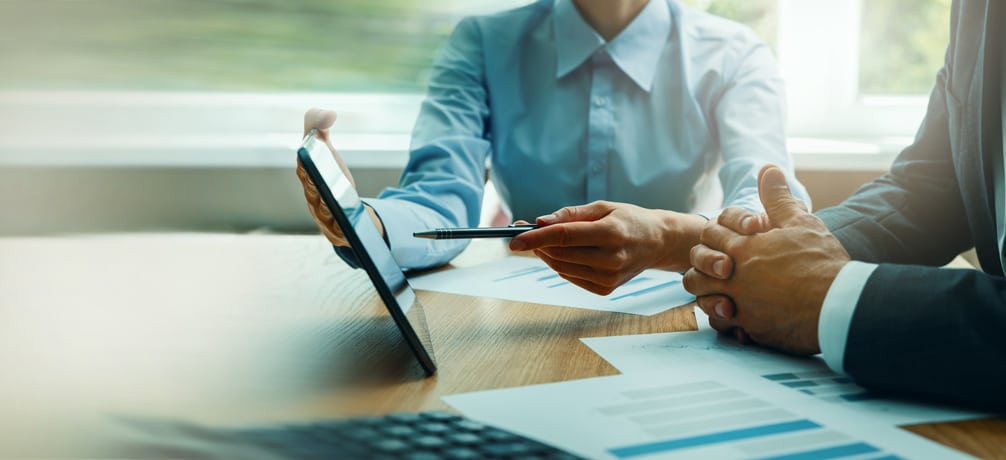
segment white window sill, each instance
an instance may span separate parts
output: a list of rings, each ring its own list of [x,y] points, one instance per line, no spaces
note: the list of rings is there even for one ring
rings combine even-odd
[[[331,134],[335,144],[352,168],[399,169],[406,165],[410,131],[422,99],[421,95],[358,94],[283,94],[59,92],[0,92],[0,166],[179,168],[284,168],[292,165],[305,109],[313,106],[338,108],[339,116]],[[827,134],[789,138],[788,146],[798,170],[887,170],[896,154],[912,140],[906,136],[862,139],[831,138]],[[909,110],[897,118],[917,119],[918,113]]]
[[[52,139],[35,143],[17,143],[0,140],[0,166],[63,167],[135,167],[149,168],[166,167],[189,168],[274,168],[291,167],[300,133],[289,132],[227,137],[195,135],[168,139],[131,136],[85,140],[76,139],[68,140]],[[843,170],[848,171],[887,170],[900,150],[911,140],[887,139],[881,141],[790,138],[788,144],[797,170]],[[409,136],[405,134],[374,135],[370,134],[342,134],[335,137],[337,146],[350,168],[387,169],[401,169],[407,161]]]
[[[787,146],[793,158],[795,169],[800,170],[873,171],[887,171],[898,154],[912,142],[911,138],[896,137],[870,140],[866,139],[832,139],[792,137],[787,140]]]
[[[262,168],[291,167],[295,161],[295,153],[301,135],[296,132],[235,136],[219,136],[195,135],[164,137],[158,136],[131,136],[65,139],[55,138],[31,142],[14,142],[0,139],[0,166],[105,167],[168,167],[191,168],[209,167]],[[376,168],[402,168],[406,162],[409,138],[407,134],[390,135],[360,134],[353,135],[339,134],[334,137],[340,152],[351,167]]]

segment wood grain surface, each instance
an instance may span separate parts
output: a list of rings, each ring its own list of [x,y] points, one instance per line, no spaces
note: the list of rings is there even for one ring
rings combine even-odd
[[[439,398],[449,394],[617,374],[616,370],[578,340],[587,337],[694,330],[696,326],[690,305],[649,317],[420,291],[440,368],[436,376],[425,378],[363,272],[349,269],[319,237],[285,235],[169,234],[133,234],[125,235],[0,239],[0,408],[0,456],[77,456],[100,442],[107,420],[120,415],[170,418],[214,425],[261,423],[428,409],[448,409]],[[912,426],[911,431],[983,458],[1006,458],[1006,422],[999,419]],[[508,254],[501,241],[476,241],[453,265],[462,267]]]

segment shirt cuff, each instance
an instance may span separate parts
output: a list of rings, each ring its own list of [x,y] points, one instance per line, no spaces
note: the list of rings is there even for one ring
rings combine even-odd
[[[406,270],[430,267],[445,264],[463,250],[467,245],[469,240],[463,239],[441,240],[430,240],[413,237],[413,231],[441,227],[456,226],[431,209],[406,201],[390,199],[366,199],[365,202],[376,212],[384,227],[385,235],[393,256],[400,266]]]
[[[853,261],[846,264],[839,272],[829,289],[822,305],[818,326],[818,338],[822,356],[829,367],[836,372],[844,373],[844,354],[852,317],[861,294],[867,281],[878,265],[874,264]]]

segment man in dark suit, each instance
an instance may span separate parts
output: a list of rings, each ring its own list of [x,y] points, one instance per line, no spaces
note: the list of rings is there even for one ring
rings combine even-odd
[[[739,338],[798,354],[821,354],[833,369],[847,373],[863,386],[880,390],[972,404],[985,408],[1006,408],[1006,283],[1003,245],[1006,233],[1006,201],[1003,194],[1006,78],[1004,5],[998,0],[955,0],[952,7],[951,41],[928,106],[927,114],[914,143],[899,155],[888,174],[862,187],[840,205],[810,215],[790,194],[779,169],[764,167],[759,177],[759,191],[767,213],[759,215],[731,208],[703,229],[702,243],[691,250],[693,268],[685,275],[685,285],[719,331],[734,331]],[[974,245],[984,272],[938,267]]]

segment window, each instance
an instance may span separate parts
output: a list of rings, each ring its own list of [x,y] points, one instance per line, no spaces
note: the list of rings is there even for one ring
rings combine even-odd
[[[62,123],[63,143],[107,152],[126,144],[130,162],[146,149],[181,158],[197,137],[215,147],[212,152],[188,153],[187,157],[243,158],[249,145],[260,146],[250,163],[288,155],[289,139],[296,139],[303,109],[314,105],[334,107],[341,113],[336,126],[347,162],[377,166],[403,163],[408,140],[433,55],[460,17],[519,6],[531,0],[300,0],[287,2],[270,0],[0,0],[0,113],[17,114],[0,125],[0,158],[29,158],[47,142],[36,127]],[[909,142],[918,124],[947,43],[950,0],[679,0],[752,27],[776,51],[788,91],[791,149],[796,154],[827,152],[890,154]],[[112,141],[109,132],[128,133],[130,142]]]
[[[943,66],[944,54],[949,38],[949,25],[950,0],[873,0],[863,2],[860,50],[860,70],[859,79],[860,93],[867,95],[921,95],[928,94],[933,84],[936,70]]]
[[[777,38],[778,0],[685,0],[684,3],[713,14],[739,22],[751,28],[767,43],[774,48]]]
[[[142,0],[7,0],[0,2],[0,46],[5,57],[4,72],[0,72],[0,87],[30,89],[71,89],[126,90],[421,93],[435,51],[460,17],[474,11],[464,0],[293,0]],[[511,0],[479,1],[478,12],[492,11],[522,3]]]

